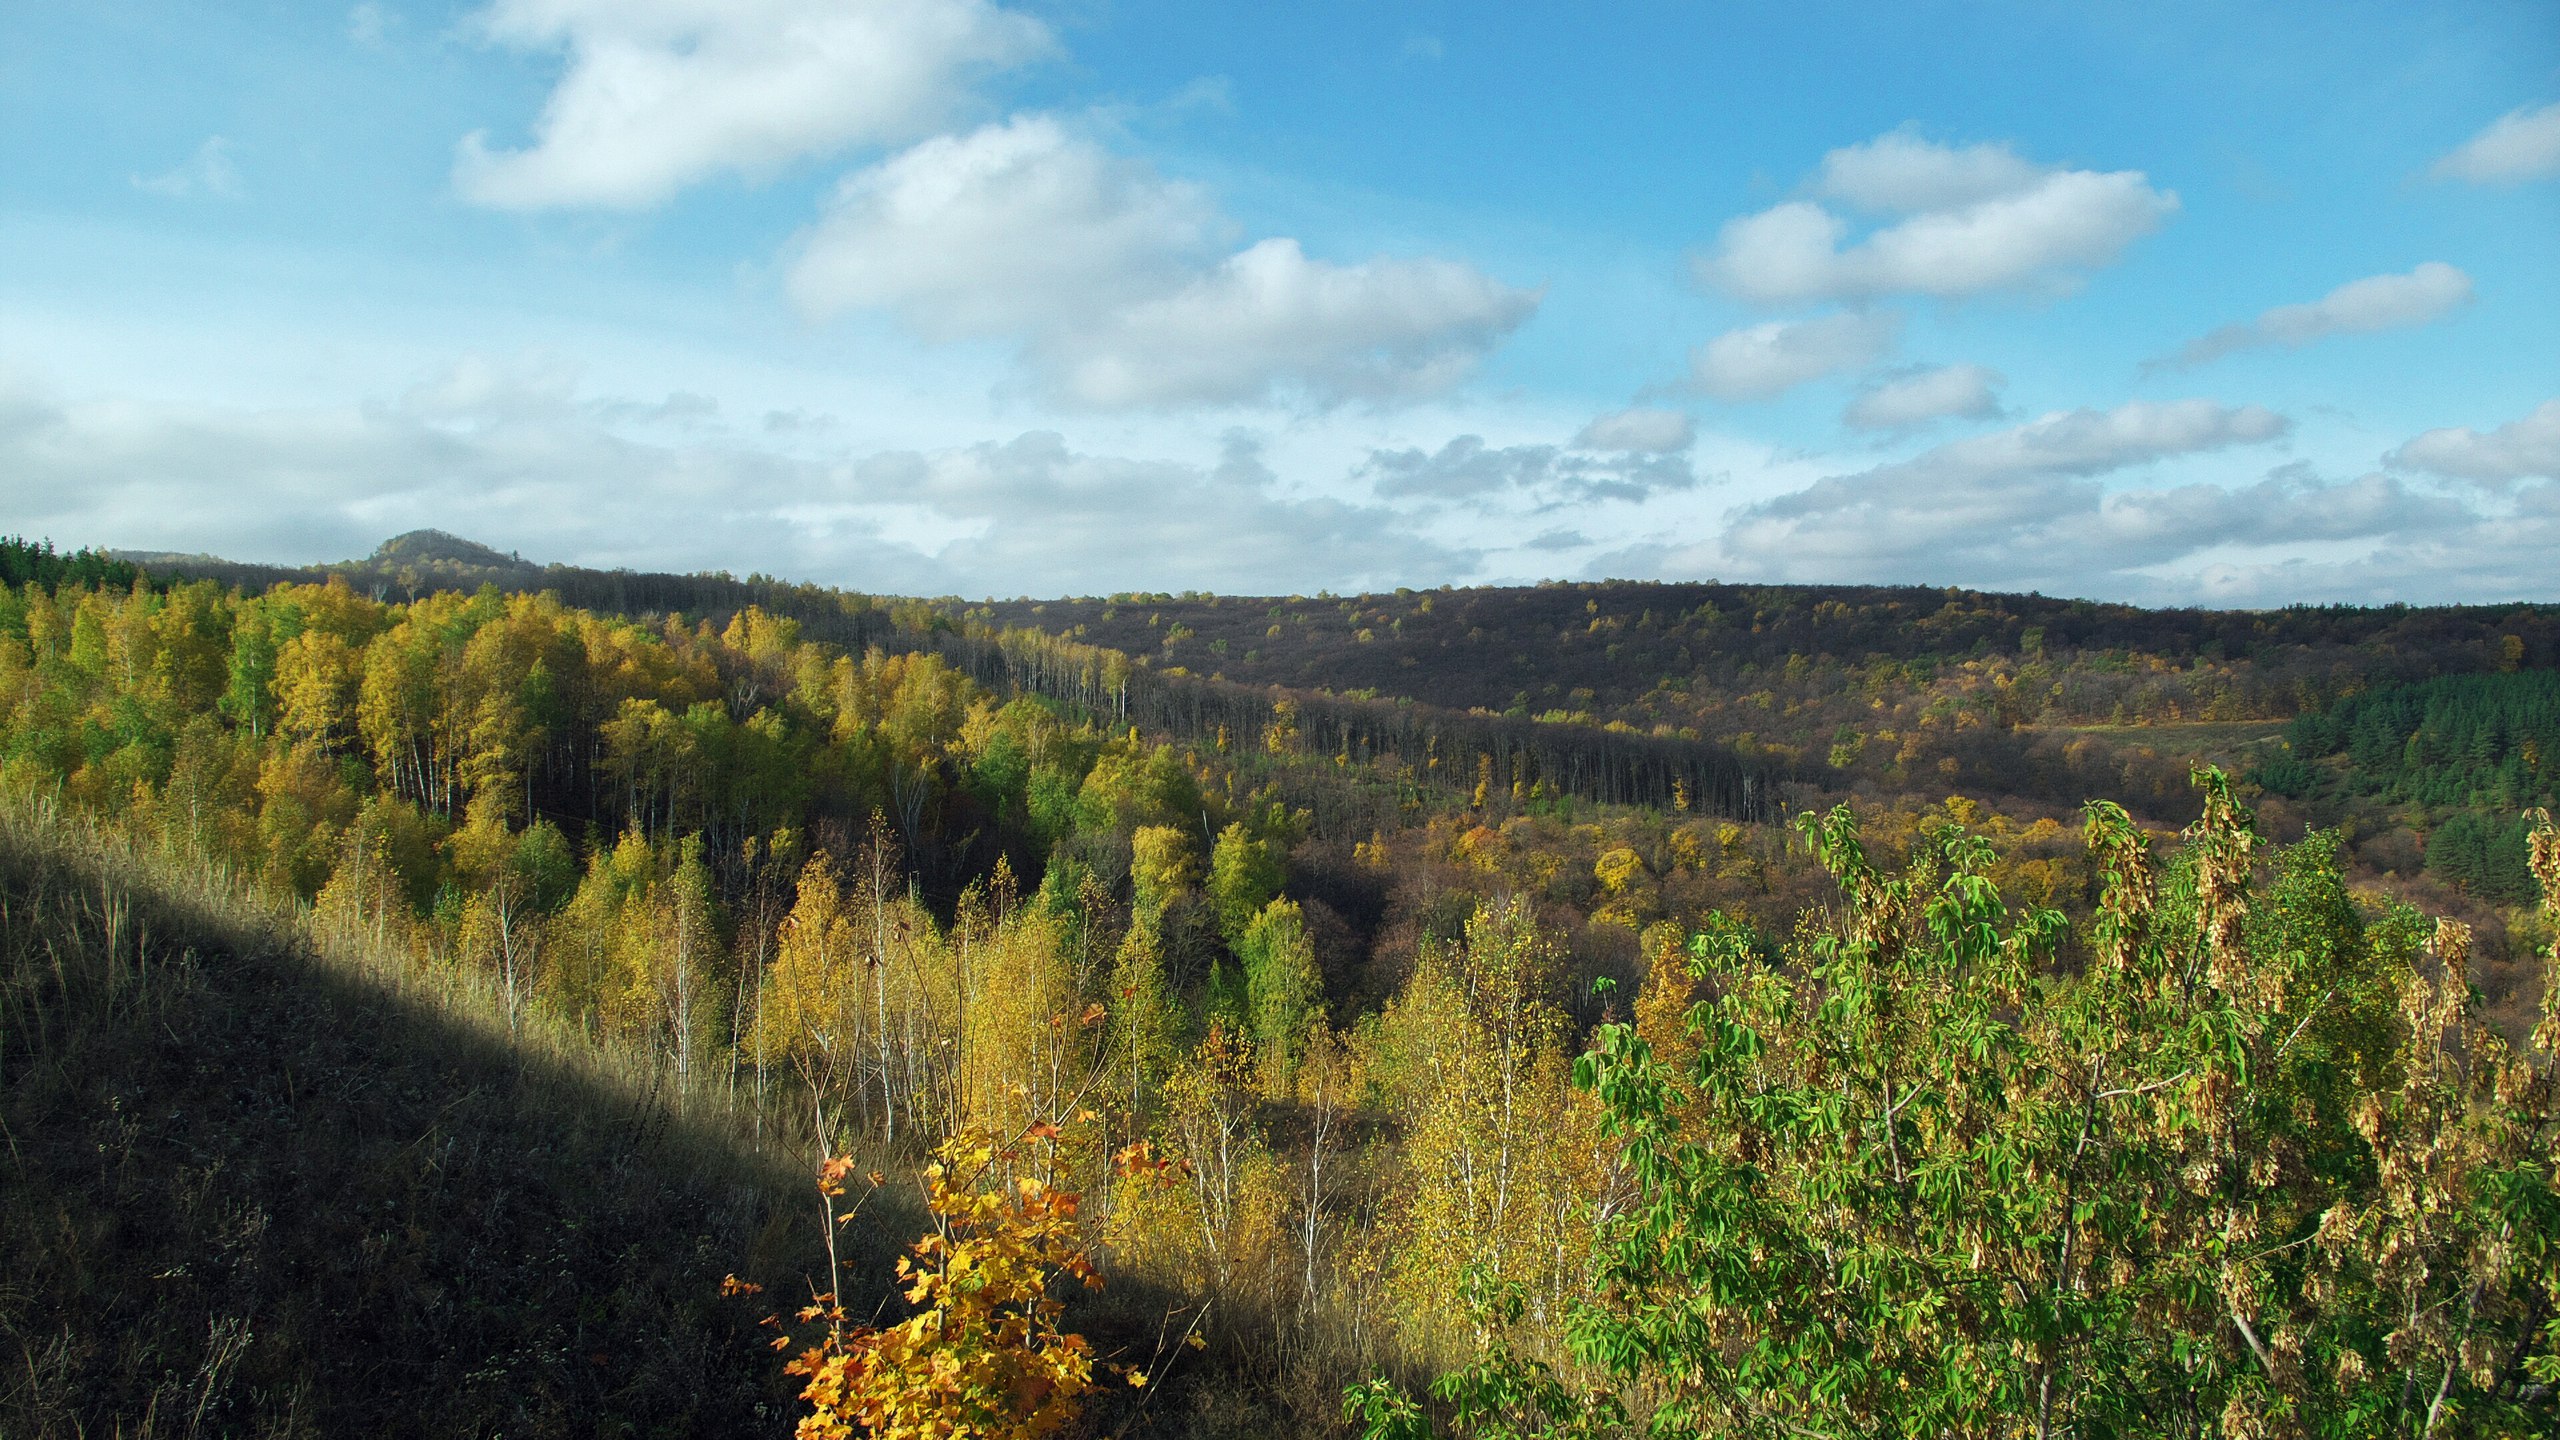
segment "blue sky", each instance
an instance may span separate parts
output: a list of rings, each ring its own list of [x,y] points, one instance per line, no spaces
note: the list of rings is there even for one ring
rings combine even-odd
[[[878,590],[1007,595],[1170,589],[1271,592],[1604,576],[1956,583],[2181,604],[2560,597],[2560,10],[2534,3],[1595,6],[1000,4],[987,0],[512,0],[434,5],[19,0],[0,14],[0,526],[65,541],[297,561],[353,556],[394,531],[432,524],[547,560],[778,573]]]

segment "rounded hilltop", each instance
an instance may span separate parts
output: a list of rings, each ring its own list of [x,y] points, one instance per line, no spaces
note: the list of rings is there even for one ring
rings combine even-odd
[[[500,552],[490,547],[435,528],[423,528],[399,534],[383,542],[367,560],[374,564],[449,564],[476,568],[509,569],[528,568],[530,564],[517,555]]]

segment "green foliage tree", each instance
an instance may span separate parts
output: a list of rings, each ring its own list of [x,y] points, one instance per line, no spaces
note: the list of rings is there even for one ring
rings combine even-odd
[[[1290,900],[1272,899],[1246,926],[1237,945],[1244,973],[1245,1007],[1254,1044],[1265,1069],[1266,1083],[1277,1093],[1285,1093],[1297,1059],[1303,1054],[1310,1029],[1321,1020],[1323,1011],[1322,984],[1300,906]]]
[[[1584,1434],[1594,1415],[1635,1414],[1648,1434],[2047,1436],[2549,1434],[2560,1365],[2559,996],[2523,1054],[2467,1017],[2466,933],[2395,909],[2369,915],[2344,892],[2333,844],[2317,839],[2278,857],[2265,894],[2254,889],[2256,835],[2219,774],[2203,773],[2204,813],[2165,869],[2119,808],[2089,807],[2096,916],[2076,951],[2053,912],[2011,913],[1983,875],[1989,848],[1949,826],[1897,877],[1876,870],[1845,807],[1801,826],[1843,896],[1773,965],[1731,933],[1702,936],[1692,957],[1705,993],[1687,1014],[1695,1059],[1674,1069],[1628,1024],[1605,1025],[1576,1069],[1623,1148],[1637,1196],[1602,1229],[1593,1294],[1566,1317],[1567,1368],[1493,1340],[1437,1388],[1463,1434]],[[1371,1436],[1418,1435],[1423,1412],[1397,1390],[1373,1384],[1346,1399]],[[2549,910],[2560,914],[2560,837],[2538,819],[2533,853]]]
[[[1132,836],[1131,875],[1135,913],[1145,921],[1160,920],[1174,901],[1190,893],[1198,883],[1198,862],[1188,833],[1176,826],[1151,825],[1139,827]]]
[[[1231,945],[1241,945],[1247,930],[1279,893],[1286,876],[1282,862],[1271,843],[1253,835],[1241,822],[1228,824],[1220,833],[1212,850],[1208,890],[1221,930]]]

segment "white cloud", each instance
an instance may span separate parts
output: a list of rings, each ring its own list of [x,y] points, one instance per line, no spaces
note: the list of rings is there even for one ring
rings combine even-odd
[[[506,210],[569,207],[644,208],[664,201],[687,185],[727,171],[753,176],[845,146],[906,140],[943,121],[962,103],[969,78],[981,71],[1025,63],[1052,51],[1052,36],[1038,20],[979,0],[497,0],[477,17],[482,34],[511,48],[568,51],[568,68],[548,98],[525,149],[492,149],[485,132],[468,134],[458,147],[453,180],[465,200]]]
[[[137,189],[171,198],[183,199],[199,197],[234,201],[244,198],[245,191],[240,174],[230,156],[230,145],[221,135],[208,137],[185,163],[154,176],[132,175],[129,182]]]
[[[1294,239],[1272,238],[1216,259],[1218,247],[1235,229],[1199,191],[1111,153],[1051,117],[1023,117],[962,136],[936,138],[846,179],[827,215],[799,240],[787,283],[804,309],[821,316],[852,307],[887,308],[924,337],[1015,336],[1050,389],[1083,405],[1126,406],[1251,402],[1291,395],[1321,401],[1427,393],[1453,383],[1530,316],[1540,298],[1455,261],[1383,257],[1346,265],[1307,257]]]
[[[1689,449],[1695,438],[1694,424],[1689,414],[1677,410],[1653,408],[1631,408],[1595,418],[1579,432],[1572,443],[1578,449],[1659,454]]]
[[[2183,347],[2173,361],[2153,363],[2194,367],[2242,350],[2267,347],[2299,347],[2335,335],[2364,333],[2420,326],[2441,318],[2474,298],[2474,283],[2464,271],[2441,261],[2419,263],[2410,273],[2376,275],[2342,284],[2318,301],[2270,308],[2251,322],[2223,326]]]
[[[2432,174],[2482,184],[2510,184],[2560,176],[2560,101],[2536,107],[2524,107],[2511,111],[2435,163]]]
[[[1428,394],[1455,383],[1535,311],[1541,295],[1502,284],[1465,264],[1439,259],[1382,258],[1347,265],[1308,259],[1293,238],[1261,240],[1171,293],[1104,315],[1090,331],[1051,333],[1034,348],[1069,396],[1095,405],[1254,402],[1294,388],[1320,401]]]
[[[845,179],[821,220],[801,240],[786,281],[793,298],[811,314],[828,315],[849,308],[886,308],[919,334],[939,340],[1063,326],[1174,287],[1201,252],[1231,229],[1197,188],[1165,180],[1140,162],[1120,159],[1047,116],[1027,116],[958,136],[937,137]]]
[[[1996,389],[2006,382],[1998,372],[1976,364],[1952,364],[1892,374],[1862,389],[1843,414],[1844,424],[1866,430],[1904,430],[1946,417],[1991,418],[2001,413]]]
[[[1692,355],[1692,377],[1699,388],[1721,400],[1766,400],[1815,379],[1873,363],[1891,351],[1900,332],[1901,316],[1887,311],[1849,311],[1798,321],[1773,321],[1731,331],[1717,337]]]
[[[2560,480],[2560,398],[2544,402],[2521,419],[2503,424],[2485,434],[2469,428],[2441,428],[2422,433],[2384,458],[2388,464],[2499,487],[2532,477]]]
[[[1815,189],[1861,208],[1908,216],[1849,244],[1849,224],[1814,200],[1790,201],[1724,225],[1715,247],[1694,262],[1702,282],[1755,303],[1776,305],[1906,294],[1954,297],[2006,290],[2055,290],[2069,286],[2078,272],[2112,263],[2129,244],[2159,227],[2180,205],[2175,194],[2153,188],[2139,171],[2102,172],[2033,166],[2002,147],[1952,149],[1899,132],[1827,155]]]
[[[1906,214],[1952,209],[2013,195],[2034,187],[2045,172],[2003,144],[1981,144],[1960,148],[1937,145],[1906,129],[1827,153],[1812,185],[1813,192],[1870,212]]]

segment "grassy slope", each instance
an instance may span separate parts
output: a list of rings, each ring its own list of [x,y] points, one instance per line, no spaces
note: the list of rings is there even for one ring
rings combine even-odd
[[[801,1410],[756,1318],[797,1300],[826,1269],[804,1160],[749,1140],[750,1116],[702,1093],[681,1108],[656,1065],[535,1028],[509,1035],[486,995],[245,894],[0,795],[0,1256],[0,1440],[80,1436],[785,1436]],[[1347,1372],[1279,1346],[1254,1321],[1213,1327],[1206,1355],[1181,1351],[1190,1306],[1124,1281],[1097,1295],[1069,1286],[1070,1319],[1106,1358],[1141,1364],[1161,1380],[1145,1394],[1106,1387],[1083,1422],[1090,1434],[1263,1435],[1326,1429]],[[886,1191],[842,1237],[849,1293],[887,1296],[892,1258],[922,1217],[904,1190]],[[766,1282],[771,1303],[717,1298],[729,1271]]]
[[[775,1215],[801,1193],[795,1167],[729,1143],[566,1049],[512,1041],[460,1008],[289,940],[277,916],[202,882],[189,887],[96,843],[76,844],[20,815],[0,823],[0,1254],[0,1435],[653,1435],[781,1433],[781,1396],[743,1305],[715,1297],[720,1275],[799,1240]]]

